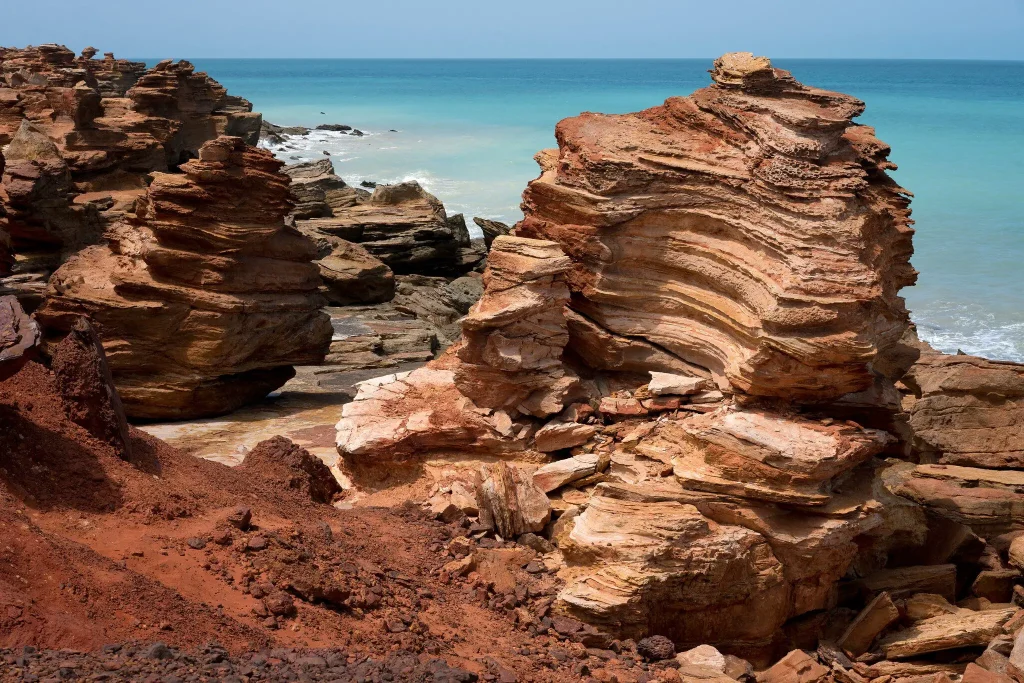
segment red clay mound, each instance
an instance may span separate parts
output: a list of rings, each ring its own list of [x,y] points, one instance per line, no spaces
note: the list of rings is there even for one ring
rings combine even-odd
[[[597,666],[626,682],[644,673],[631,645],[588,653],[586,646],[609,645],[574,622],[547,616],[558,585],[531,550],[488,539],[471,540],[461,521],[446,525],[428,519],[418,507],[340,510],[323,503],[337,493],[327,467],[283,437],[262,442],[240,467],[233,469],[184,454],[130,427],[130,460],[121,460],[115,447],[68,419],[51,371],[31,362],[22,371],[0,384],[0,664],[19,675],[51,675],[69,657],[46,651],[70,648],[86,652],[78,671],[148,671],[153,665],[165,673],[187,668],[188,657],[208,658],[201,645],[216,640],[232,655],[227,667],[250,667],[247,651],[262,650],[268,661],[318,661],[309,648],[331,649],[328,661],[396,663],[408,654],[427,667],[433,656],[493,681],[540,677],[547,681],[578,679]],[[155,641],[193,653],[168,665],[135,664]],[[252,514],[248,526],[232,518],[241,506]],[[476,552],[476,572],[463,565],[466,551]],[[108,643],[137,643],[122,650],[100,649]],[[41,653],[21,653],[23,645],[43,649]]]

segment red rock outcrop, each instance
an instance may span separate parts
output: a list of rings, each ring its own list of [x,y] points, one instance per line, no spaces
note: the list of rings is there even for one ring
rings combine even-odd
[[[279,172],[281,165],[269,152],[246,145],[240,138],[222,136],[201,146],[199,158],[181,165],[182,174],[156,173],[135,214],[111,228],[109,246],[90,246],[68,261],[51,279],[44,304],[36,315],[49,330],[67,331],[79,315],[88,315],[100,332],[113,375],[129,416],[147,418],[181,418],[224,413],[264,396],[293,376],[292,365],[322,362],[331,340],[330,318],[321,309],[315,243],[284,224],[291,207],[287,177]]]
[[[222,86],[187,62],[162,62],[149,69],[142,63],[116,59],[108,53],[103,59],[93,59],[96,49],[89,48],[79,57],[63,46],[47,45],[22,49],[0,48],[0,147],[9,144],[0,192],[0,205],[7,204],[7,213],[0,209],[0,226],[9,233],[19,259],[18,276],[4,284],[34,308],[47,276],[82,246],[100,242],[104,230],[123,215],[146,189],[148,173],[172,171],[179,164],[198,155],[201,144],[222,134],[242,136],[250,145],[257,142],[261,118],[246,101],[228,95]]]
[[[908,260],[912,250],[908,194],[886,176],[888,147],[874,137],[873,129],[852,123],[865,104],[849,96],[804,86],[763,58],[734,53],[715,61],[712,86],[646,111],[623,115],[586,114],[560,122],[555,131],[560,148],[537,155],[543,172],[524,192],[525,219],[515,228],[517,235],[556,241],[574,263],[567,279],[572,292],[571,309],[587,322],[571,328],[572,347],[645,346],[673,359],[711,370],[723,389],[758,396],[819,401],[868,388],[872,383],[872,362],[901,338],[909,319],[898,290],[916,281]],[[627,369],[607,352],[602,364],[606,370]],[[646,369],[662,370],[654,353]]]

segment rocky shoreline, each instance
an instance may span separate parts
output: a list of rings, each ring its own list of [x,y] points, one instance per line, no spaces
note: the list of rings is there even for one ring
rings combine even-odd
[[[736,52],[715,61],[709,87],[633,115],[584,114],[557,124],[558,149],[539,152],[540,175],[523,192],[524,220],[513,227],[476,217],[483,239],[416,183],[352,187],[327,159],[286,165],[256,143],[284,144],[309,129],[276,127],[187,61],[146,65],[49,46],[0,50],[0,537],[0,668],[3,679],[470,681],[594,680],[606,683],[721,681],[880,683],[1024,681],[1024,365],[939,353],[918,340],[899,291],[915,282],[909,193],[890,178],[889,148],[855,120],[866,106],[852,97],[803,85],[762,57]],[[349,126],[329,123],[323,130],[361,136]]]

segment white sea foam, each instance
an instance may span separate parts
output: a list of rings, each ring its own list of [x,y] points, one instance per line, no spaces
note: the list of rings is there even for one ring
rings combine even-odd
[[[978,304],[967,304],[944,301],[938,301],[921,307],[911,315],[918,328],[919,336],[937,349],[947,353],[956,353],[959,349],[966,353],[992,359],[1024,362],[1024,320],[1010,321],[998,318],[995,314]]]

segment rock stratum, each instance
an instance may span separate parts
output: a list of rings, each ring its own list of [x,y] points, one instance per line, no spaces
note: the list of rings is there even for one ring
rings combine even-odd
[[[537,155],[543,172],[524,192],[524,220],[508,235],[494,235],[481,299],[463,320],[461,340],[426,368],[365,382],[338,424],[337,441],[346,471],[370,491],[399,486],[426,472],[436,480],[429,506],[440,518],[475,517],[469,535],[494,534],[543,551],[562,583],[550,611],[660,653],[678,648],[681,680],[746,680],[744,670],[723,679],[737,655],[763,667],[797,647],[817,653],[792,652],[757,679],[772,681],[918,680],[911,676],[965,674],[967,660],[918,658],[965,648],[1010,655],[999,634],[1019,631],[1022,566],[1010,544],[1024,529],[1020,452],[1020,365],[938,353],[917,341],[898,290],[914,282],[909,194],[889,178],[888,147],[854,119],[865,107],[855,98],[802,85],[764,59],[737,53],[715,61],[712,86],[634,115],[587,114],[560,122],[556,130],[559,148]],[[452,573],[472,576],[482,559],[472,554],[451,564]],[[995,653],[977,665],[1003,673]]]
[[[870,387],[874,362],[901,338],[909,319],[898,289],[914,283],[908,194],[884,172],[895,167],[887,158],[890,149],[876,138],[872,128],[853,123],[865,104],[851,97],[802,85],[764,59],[730,55],[715,62],[712,86],[640,113],[617,116],[586,114],[560,122],[555,131],[560,148],[539,153],[542,176],[530,183],[523,197],[524,219],[515,234],[557,242],[575,264],[568,279],[572,291],[573,343],[589,366],[609,370],[680,370],[685,365],[713,373],[722,389],[754,396],[819,401]]]
[[[148,173],[173,171],[179,164],[196,157],[203,143],[225,134],[242,137],[248,144],[256,144],[262,119],[244,99],[229,95],[224,87],[188,62],[163,61],[148,69],[144,63],[114,58],[111,53],[95,60],[96,49],[88,48],[78,57],[64,46],[44,45],[22,49],[0,48],[0,148],[5,148],[0,165],[0,233],[7,233],[17,261],[14,275],[3,283],[3,289],[18,295],[27,305],[37,306],[49,274],[80,248],[101,242],[104,231],[124,214],[146,189]],[[0,274],[4,274],[5,253],[0,245]]]
[[[134,212],[109,230],[109,244],[88,247],[65,263],[50,279],[44,304],[36,315],[49,331],[69,331],[79,315],[88,315],[101,335],[112,373],[129,416],[139,418],[181,418],[226,413],[277,388],[294,375],[293,364],[313,365],[323,361],[333,335],[328,315],[321,310],[316,244],[284,222],[292,206],[288,179],[270,153],[248,145],[240,138],[223,136],[202,145],[198,158],[180,165],[181,174],[156,174]]]

